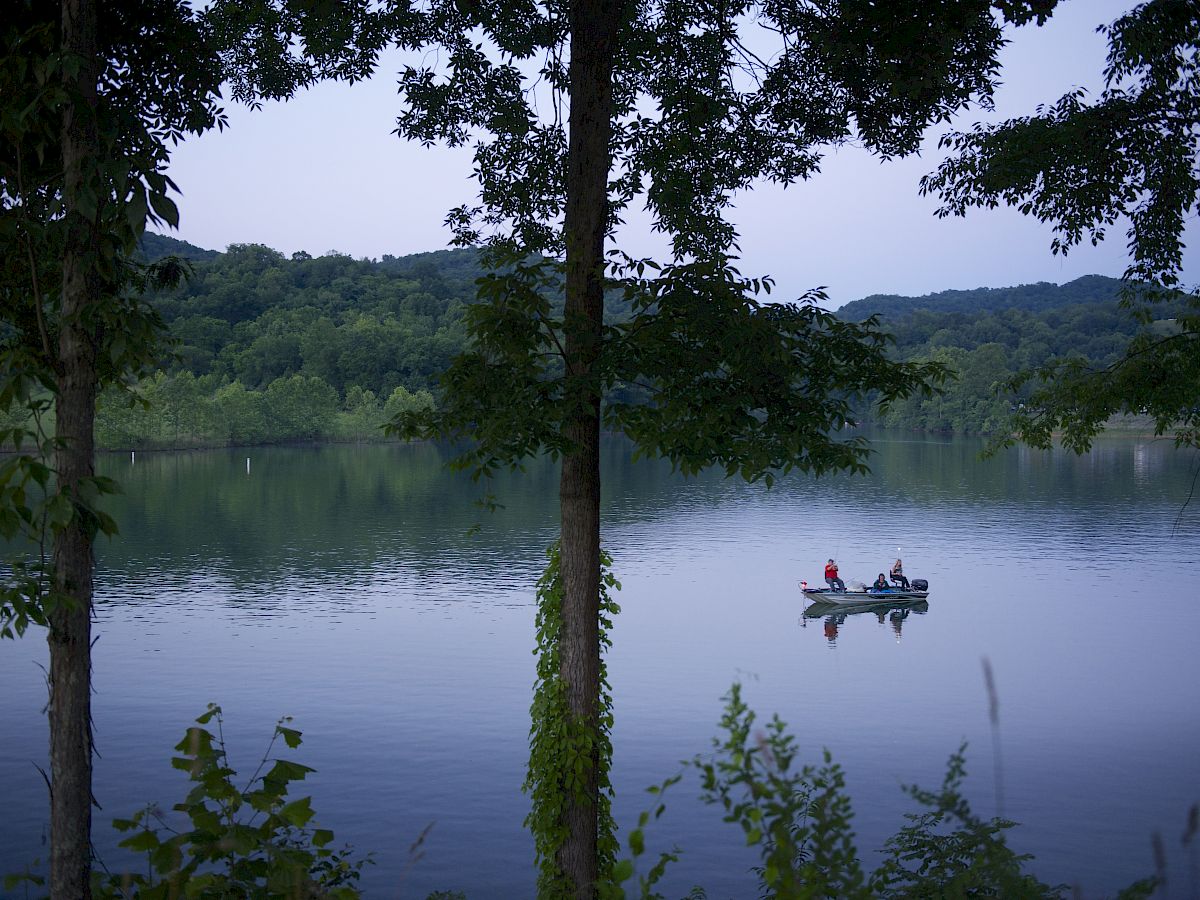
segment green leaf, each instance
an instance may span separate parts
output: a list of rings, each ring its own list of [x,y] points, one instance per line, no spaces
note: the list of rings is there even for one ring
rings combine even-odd
[[[614,864],[611,877],[613,882],[619,884],[632,878],[634,874],[634,863],[628,859],[621,859]]]
[[[134,852],[146,852],[156,849],[161,843],[157,835],[154,832],[146,830],[138,833],[121,841],[120,845]]]
[[[15,890],[20,884],[25,883],[41,886],[45,885],[46,881],[45,877],[37,874],[25,872],[27,873],[9,873],[4,876],[3,884],[6,891]]]
[[[156,214],[164,223],[173,228],[177,228],[179,223],[179,213],[176,204],[166,194],[152,189],[148,194],[151,206]]]
[[[278,815],[287,822],[297,827],[302,827],[315,816],[311,806],[311,798],[305,797],[287,804],[280,809]]]
[[[270,771],[263,777],[264,781],[286,784],[291,781],[304,779],[308,773],[315,772],[314,768],[285,760],[276,760]]]

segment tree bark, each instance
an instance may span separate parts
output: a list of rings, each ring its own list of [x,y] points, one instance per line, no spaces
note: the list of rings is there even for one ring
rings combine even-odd
[[[97,378],[95,328],[88,321],[87,311],[99,301],[98,248],[95,203],[80,203],[96,159],[97,8],[91,0],[62,0],[62,36],[64,53],[80,62],[77,70],[64,73],[64,83],[70,96],[63,113],[62,146],[64,172],[63,195],[67,232],[64,250],[60,332],[58,346],[56,416],[57,436],[62,442],[55,455],[59,489],[74,499],[81,479],[93,475],[94,457],[93,435]],[[92,744],[90,713],[93,561],[91,532],[77,514],[56,537],[54,543],[54,584],[59,603],[49,616],[49,704],[51,799],[50,893],[54,900],[86,900],[90,897]]]
[[[614,48],[623,4],[618,0],[575,0],[570,9],[571,50],[569,136],[564,227],[566,255],[565,312],[567,395],[571,408],[565,428],[574,449],[563,457],[560,482],[562,607],[561,674],[566,687],[570,712],[596,729],[599,719],[600,671],[599,614],[600,540],[599,386],[595,378],[595,364],[602,341],[604,252],[609,207],[608,182],[611,165],[612,73]],[[594,756],[586,780],[585,802],[569,797],[566,812],[567,839],[558,853],[558,864],[575,885],[574,897],[587,900],[595,896],[598,873],[598,756]]]

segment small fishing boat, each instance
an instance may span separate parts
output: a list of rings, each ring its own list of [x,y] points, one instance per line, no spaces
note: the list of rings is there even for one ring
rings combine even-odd
[[[809,588],[806,582],[800,582],[800,588],[807,599],[813,602],[833,606],[871,606],[893,604],[901,604],[926,600],[929,596],[928,583],[925,579],[913,579],[908,590],[895,586],[880,590],[872,589],[838,590]]]

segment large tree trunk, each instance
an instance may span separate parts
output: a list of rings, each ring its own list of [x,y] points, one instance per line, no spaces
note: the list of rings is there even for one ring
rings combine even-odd
[[[64,252],[58,361],[57,435],[62,441],[56,461],[60,489],[74,497],[80,480],[93,474],[93,434],[96,388],[95,326],[88,323],[86,311],[100,299],[100,283],[96,268],[98,248],[94,209],[86,218],[79,210],[84,184],[94,170],[97,144],[95,111],[97,10],[92,0],[62,0],[63,50],[80,61],[80,68],[63,76],[71,98],[64,111],[62,137],[67,234]],[[54,539],[55,590],[63,600],[49,617],[50,687],[51,844],[50,887],[53,900],[76,900],[90,897],[92,745],[90,715],[90,667],[93,557],[91,533],[77,515]]]
[[[565,429],[576,449],[563,458],[560,483],[562,607],[561,670],[571,713],[597,728],[600,685],[599,603],[600,541],[599,387],[591,378],[602,337],[604,249],[608,214],[608,181],[611,164],[612,73],[614,45],[622,4],[619,0],[578,0],[571,5],[570,116],[564,229],[566,246],[565,318],[568,394],[573,407]],[[567,838],[558,855],[558,863],[574,884],[576,898],[593,898],[598,875],[597,848],[598,757],[594,759],[587,779],[586,802],[569,799],[566,814]]]

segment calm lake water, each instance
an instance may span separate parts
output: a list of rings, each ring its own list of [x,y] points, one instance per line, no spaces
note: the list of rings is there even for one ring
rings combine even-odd
[[[1021,821],[1011,842],[1036,856],[1036,874],[1098,898],[1154,870],[1151,833],[1162,832],[1177,889],[1187,884],[1188,859],[1179,842],[1188,808],[1200,797],[1200,499],[1185,506],[1198,460],[1161,441],[1110,438],[1084,458],[1018,449],[981,463],[976,442],[876,434],[872,476],[785,479],[770,492],[710,474],[684,481],[659,463],[631,462],[627,443],[605,443],[604,537],[623,587],[609,666],[616,701],[615,770],[617,820],[626,830],[651,800],[644,792],[711,744],[724,692],[739,679],[753,708],[786,719],[811,762],[827,747],[846,769],[860,847],[868,861],[913,808],[901,785],[939,785],[949,753],[968,740],[968,793],[978,811]],[[541,462],[495,486],[505,510],[489,515],[473,505],[479,486],[443,470],[444,451],[424,445],[301,448],[105,457],[101,469],[123,481],[126,493],[114,505],[123,535],[100,549],[95,659],[97,846],[110,869],[128,865],[106,823],[154,800],[167,806],[183,797],[187,779],[168,765],[172,747],[209,700],[223,704],[233,765],[253,772],[278,716],[293,715],[305,744],[289,755],[319,770],[307,783],[320,823],[378,860],[365,877],[372,897],[423,898],[431,889],[463,889],[471,899],[530,897],[534,875],[522,793],[533,666],[533,586],[557,527],[556,470]],[[0,643],[0,773],[7,798],[0,822],[0,873],[45,854],[44,720],[44,641],[33,631],[22,641]],[[692,777],[668,793],[668,811],[649,833],[656,846],[683,848],[667,888],[674,897],[701,883],[713,898],[757,896],[741,834],[698,800]],[[797,580],[820,583],[824,559],[836,555],[844,577],[872,581],[899,549],[908,574],[931,582],[929,609],[907,615],[805,619]],[[999,695],[1002,797],[997,798],[992,737],[981,665],[988,658]],[[432,823],[417,862],[409,846]]]

